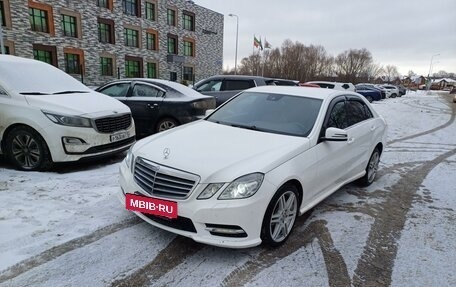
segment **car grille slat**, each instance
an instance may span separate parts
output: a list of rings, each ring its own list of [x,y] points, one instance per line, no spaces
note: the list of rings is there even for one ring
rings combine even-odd
[[[139,157],[135,160],[134,173],[134,180],[143,190],[152,196],[157,196],[167,198],[175,198],[180,199],[188,197],[198,181],[199,177],[193,174],[188,173],[159,165]]]
[[[132,119],[130,114],[125,114],[123,115],[106,117],[102,118],[95,119],[95,122],[96,128],[99,132],[104,133],[111,133],[126,129],[130,127],[132,122]]]

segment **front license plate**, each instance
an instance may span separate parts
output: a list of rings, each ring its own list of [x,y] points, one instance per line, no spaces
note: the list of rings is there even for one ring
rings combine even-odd
[[[129,132],[119,132],[121,133],[112,134],[110,137],[110,141],[113,142],[119,141],[125,139],[129,137]]]
[[[162,216],[169,218],[177,218],[177,202],[162,200],[154,198],[127,193],[126,196],[126,209],[128,210],[155,215]]]

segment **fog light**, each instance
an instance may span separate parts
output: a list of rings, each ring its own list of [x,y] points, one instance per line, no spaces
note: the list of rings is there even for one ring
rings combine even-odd
[[[233,225],[228,225],[210,224],[206,224],[206,230],[210,232],[210,234],[218,236],[231,237],[247,237],[246,233],[241,227]]]
[[[86,143],[83,139],[72,137],[62,137],[62,141],[65,152],[69,154],[74,153],[82,153],[88,149],[90,145]]]

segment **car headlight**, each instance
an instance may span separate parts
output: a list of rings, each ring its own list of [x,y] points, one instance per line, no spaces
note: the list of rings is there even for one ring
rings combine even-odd
[[[132,150],[133,146],[131,146],[127,152],[127,154],[124,160],[127,166],[130,170],[131,171],[133,171],[134,160],[134,156]]]
[[[224,184],[225,183],[212,183],[206,186],[206,187],[200,194],[197,198],[198,199],[208,199],[212,197],[215,193],[217,193]]]
[[[66,126],[81,127],[92,127],[92,124],[90,119],[82,117],[75,116],[61,115],[47,112],[43,111],[43,112],[46,116],[48,118],[54,123]]]
[[[257,192],[260,187],[264,177],[264,174],[260,173],[253,173],[241,177],[237,179],[230,183],[226,189],[222,192],[218,199],[238,199],[247,198],[253,195]]]

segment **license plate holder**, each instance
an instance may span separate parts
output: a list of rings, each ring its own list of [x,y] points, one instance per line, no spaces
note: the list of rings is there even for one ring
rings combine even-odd
[[[129,132],[118,132],[120,133],[111,134],[110,136],[110,140],[111,142],[115,142],[120,141],[129,137]]]

